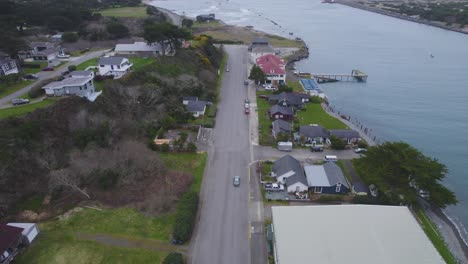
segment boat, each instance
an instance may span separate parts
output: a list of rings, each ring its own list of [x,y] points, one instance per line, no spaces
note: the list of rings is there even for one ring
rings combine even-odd
[[[431,56],[429,57],[434,58],[434,55],[432,54],[429,55]]]

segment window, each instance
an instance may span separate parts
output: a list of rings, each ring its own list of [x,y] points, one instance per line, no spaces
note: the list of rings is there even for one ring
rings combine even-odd
[[[337,193],[340,192],[341,188],[341,183],[337,183],[336,187],[336,191]]]
[[[104,67],[104,65],[100,65],[100,67]]]
[[[314,190],[315,193],[322,193],[322,187],[315,187]]]

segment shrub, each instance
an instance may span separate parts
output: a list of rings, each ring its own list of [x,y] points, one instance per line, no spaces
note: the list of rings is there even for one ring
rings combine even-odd
[[[189,192],[184,194],[178,203],[174,226],[173,227],[173,239],[178,242],[183,243],[187,242],[191,237],[196,218],[197,211],[199,198],[197,192]]]
[[[197,147],[196,146],[193,142],[189,142],[187,145],[187,151],[190,152],[195,152],[197,151]]]
[[[21,65],[23,68],[40,68],[40,64],[29,63],[25,63]]]
[[[62,37],[62,41],[64,42],[71,43],[76,42],[79,38],[77,34],[73,32],[67,32],[63,33]]]
[[[159,149],[163,152],[169,152],[170,148],[168,144],[163,144],[161,145],[160,145]]]
[[[183,257],[181,253],[171,252],[173,253],[169,253],[163,261],[163,264],[184,264],[185,262]]]
[[[77,67],[76,65],[72,65],[68,66],[68,70],[71,71],[69,72],[76,71]]]
[[[333,135],[330,138],[331,145],[332,149],[338,150],[342,150],[345,149],[346,145],[344,141],[341,139]]]
[[[366,141],[364,140],[360,140],[358,143],[358,147],[361,148],[368,148],[368,145]]]
[[[322,101],[322,99],[318,96],[311,96],[310,101],[312,103],[321,103]]]
[[[95,178],[97,178],[98,187],[103,190],[107,190],[113,188],[118,182],[120,177],[119,173],[115,171],[110,169],[105,169],[107,170],[99,170],[95,172]]]
[[[115,39],[123,38],[128,36],[129,34],[129,29],[123,24],[116,22],[112,22],[106,26],[107,32]]]

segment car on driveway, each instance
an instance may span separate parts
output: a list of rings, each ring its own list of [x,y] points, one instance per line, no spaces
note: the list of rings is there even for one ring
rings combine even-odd
[[[27,74],[23,76],[24,79],[31,80],[37,79],[39,76],[36,74]]]
[[[46,67],[41,70],[43,71],[54,71],[54,68],[52,67]]]
[[[364,148],[357,148],[353,150],[355,151],[353,152],[358,153],[364,153],[368,150]]]
[[[59,58],[70,58],[70,55],[66,54],[60,54],[56,56]]]
[[[233,184],[236,188],[237,187],[240,185],[240,176],[234,176],[233,180]]]
[[[12,105],[16,105],[14,106],[19,105],[28,104],[30,101],[27,99],[13,99],[12,101]]]
[[[322,145],[314,145],[316,146],[311,146],[311,151],[314,152],[323,152],[324,148]]]

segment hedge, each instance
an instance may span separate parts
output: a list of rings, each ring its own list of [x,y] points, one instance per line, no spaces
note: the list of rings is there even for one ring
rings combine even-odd
[[[169,253],[163,261],[163,263],[161,264],[185,264],[184,259],[181,253],[177,253],[173,252],[171,253]]]
[[[39,64],[35,64],[25,63],[21,65],[23,68],[40,68],[41,65]]]
[[[179,243],[179,244],[187,242],[191,237],[196,218],[197,211],[198,207],[199,198],[197,192],[189,192],[184,194],[178,203],[173,231],[173,237],[174,243]]]

